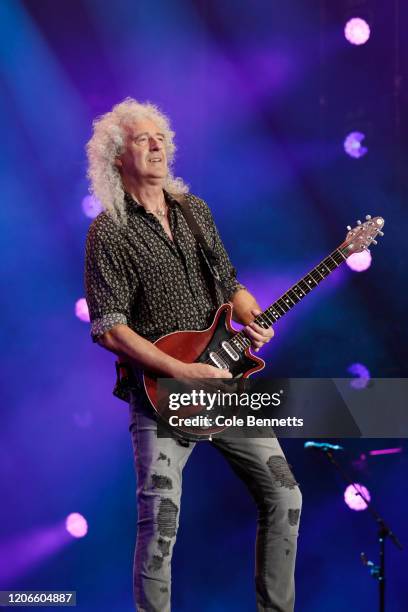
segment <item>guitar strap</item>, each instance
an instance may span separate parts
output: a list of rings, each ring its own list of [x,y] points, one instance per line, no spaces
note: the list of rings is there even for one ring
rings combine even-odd
[[[218,269],[218,258],[213,249],[209,245],[204,235],[191,210],[190,204],[188,200],[188,196],[184,195],[180,197],[171,196],[179,205],[186,222],[195,238],[200,249],[200,251],[214,282],[215,297],[219,303],[223,303],[223,286]]]

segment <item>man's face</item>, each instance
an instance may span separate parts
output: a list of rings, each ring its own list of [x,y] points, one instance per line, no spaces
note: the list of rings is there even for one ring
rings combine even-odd
[[[165,136],[154,122],[148,119],[141,119],[128,126],[126,130],[125,147],[124,151],[117,159],[117,163],[123,178],[127,176],[137,180],[164,179],[168,173],[166,152],[165,147]]]

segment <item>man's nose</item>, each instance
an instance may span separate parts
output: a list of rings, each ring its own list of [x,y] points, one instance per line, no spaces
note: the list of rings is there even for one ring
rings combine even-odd
[[[160,150],[161,148],[161,141],[153,136],[152,135],[149,139],[149,146],[150,150]]]

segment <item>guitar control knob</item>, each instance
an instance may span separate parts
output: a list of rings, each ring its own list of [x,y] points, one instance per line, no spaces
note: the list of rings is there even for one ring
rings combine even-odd
[[[351,229],[352,229],[350,225],[349,225],[345,228],[349,231],[351,231]]]
[[[372,218],[371,215],[366,215],[365,219],[368,220],[370,220]]]
[[[361,220],[357,220],[357,225],[361,225]]]

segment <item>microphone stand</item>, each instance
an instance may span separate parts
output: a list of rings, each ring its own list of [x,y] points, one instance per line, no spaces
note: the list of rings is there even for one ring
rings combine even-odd
[[[332,451],[326,447],[321,447],[320,450],[322,450],[340,474],[345,482],[352,485],[357,493],[363,500],[366,503],[367,509],[376,522],[378,527],[379,557],[379,565],[377,565],[367,559],[363,552],[360,556],[362,561],[370,570],[371,575],[377,580],[379,589],[379,612],[385,612],[385,580],[386,576],[385,569],[385,541],[387,536],[399,550],[403,550],[403,547],[395,534],[391,530],[384,520],[376,510],[371,503],[359,489],[348,474],[335,458]]]

